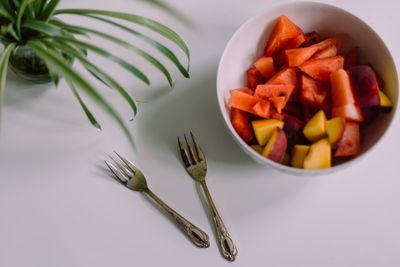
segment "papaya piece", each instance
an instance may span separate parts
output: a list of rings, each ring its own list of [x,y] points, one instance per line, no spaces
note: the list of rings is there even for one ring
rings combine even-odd
[[[315,80],[322,82],[324,82],[328,81],[331,73],[338,70],[343,68],[344,60],[345,59],[341,56],[336,56],[332,57],[317,59],[313,59],[309,60],[298,67],[303,71],[303,72],[307,74]]]
[[[278,19],[264,51],[264,56],[273,56],[280,50],[284,47],[294,38],[301,34],[302,30],[288,18],[284,15],[281,15]]]
[[[243,111],[235,108],[231,108],[231,122],[233,127],[241,138],[247,143],[251,141],[254,137],[254,134],[251,127],[248,116],[247,116],[246,112]]]
[[[349,104],[354,104],[355,100],[350,79],[348,72],[343,69],[339,69],[339,70],[332,72],[330,75],[331,92],[333,107],[337,107]]]

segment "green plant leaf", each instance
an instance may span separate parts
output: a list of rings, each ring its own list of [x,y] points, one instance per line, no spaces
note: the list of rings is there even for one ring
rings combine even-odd
[[[162,44],[155,40],[134,30],[123,25],[107,19],[100,17],[92,15],[83,15],[103,22],[104,22],[117,27],[130,33],[135,36],[139,37],[140,38],[146,42],[151,45],[159,51],[171,61],[178,69],[184,77],[189,78],[190,76],[188,70],[189,72],[189,65],[187,69],[183,66],[175,55],[171,50]]]
[[[135,102],[128,92],[115,80],[110,76],[102,70],[88,60],[85,56],[79,49],[72,46],[64,42],[52,42],[44,41],[46,45],[50,46],[54,46],[62,51],[66,54],[79,60],[83,65],[94,77],[98,79],[106,85],[117,90],[120,94],[127,102],[133,110],[135,116],[137,112],[137,108]]]
[[[20,39],[22,39],[21,28],[22,17],[23,17],[25,9],[26,9],[27,5],[33,1],[34,0],[23,0],[21,4],[19,6],[17,16],[17,20],[16,25],[17,29],[17,33]]]
[[[67,37],[57,36],[50,36],[45,38],[49,39],[53,39],[59,41],[64,41],[75,44],[79,47],[87,49],[92,51],[100,55],[113,61],[130,72],[139,79],[148,85],[150,85],[150,82],[146,75],[140,70],[123,59],[120,58],[99,47],[92,44],[87,43],[83,41],[78,40]]]
[[[44,34],[44,35],[51,36],[62,36],[69,35],[70,37],[72,36],[68,34],[64,31],[58,27],[55,26],[48,23],[36,20],[27,20],[23,23],[22,27],[30,29],[35,30]]]
[[[16,45],[15,43],[10,43],[10,44],[6,46],[4,50],[0,56],[0,127],[1,125],[2,109],[3,101],[4,89],[5,87],[7,70],[9,58]]]
[[[190,55],[189,50],[186,44],[180,36],[176,32],[169,28],[156,21],[133,14],[117,12],[104,10],[82,9],[59,9],[54,12],[55,15],[60,14],[74,14],[81,15],[90,14],[106,16],[128,21],[137,24],[144,26],[154,31],[175,43],[178,47],[179,46],[186,55],[189,63],[190,59]]]
[[[15,15],[14,17],[12,11],[13,10],[10,10],[6,4],[6,1],[1,1],[0,4],[0,16],[4,16],[2,17],[6,18],[12,22],[14,22],[16,19]]]
[[[78,101],[85,113],[88,119],[93,126],[101,130],[101,125],[99,124],[94,116],[87,107],[85,103],[83,101],[73,84],[69,83],[69,87],[70,87],[74,95]]]
[[[56,8],[60,1],[61,0],[51,0],[43,7],[43,11],[42,11],[39,16],[40,20],[48,21],[54,13]]]
[[[58,24],[58,26],[65,30],[73,30],[91,33],[99,36],[120,45],[126,48],[139,55],[145,59],[164,74],[170,86],[172,87],[172,79],[169,72],[164,65],[159,62],[158,60],[148,53],[137,47],[132,45],[128,42],[111,35],[93,29],[66,24]]]
[[[39,40],[31,40],[26,43],[46,62],[46,64],[51,68],[53,68],[65,78],[69,82],[80,88],[84,92],[94,101],[98,103],[111,117],[113,117],[120,126],[128,138],[132,145],[134,145],[133,138],[125,124],[118,113],[114,109],[104,98],[104,97],[99,94],[95,88],[91,85],[83,78],[71,68],[67,61],[55,51],[47,47]]]

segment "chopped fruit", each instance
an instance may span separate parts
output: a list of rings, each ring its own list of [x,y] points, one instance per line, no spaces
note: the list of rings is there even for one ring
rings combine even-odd
[[[349,69],[350,77],[355,98],[356,98],[356,102],[358,106],[362,108],[374,106],[379,106],[380,102],[380,98],[376,76],[374,70],[370,66],[366,65],[360,65],[358,66],[354,66]]]
[[[336,117],[326,121],[326,130],[329,141],[331,144],[334,149],[343,136],[345,128],[346,122],[346,120],[342,117]]]
[[[337,149],[333,155],[335,157],[351,156],[355,156],[359,154],[360,152],[360,131],[359,124],[354,122],[346,122],[346,124],[343,136],[339,142],[337,148]]]
[[[328,46],[322,50],[314,54],[311,58],[312,59],[325,58],[330,57],[337,56],[337,50],[338,50],[336,46],[337,45],[333,45],[333,44]]]
[[[271,136],[275,128],[283,128],[285,122],[274,119],[269,119],[267,120],[256,120],[251,122],[255,135],[259,145],[263,146],[267,143]]]
[[[385,83],[371,65],[359,65],[359,47],[353,47],[343,56],[339,53],[346,34],[338,35],[324,39],[315,31],[306,34],[283,14],[277,20],[263,53],[246,72],[247,88],[232,90],[228,104],[231,109],[231,124],[240,137],[258,153],[278,163],[298,168],[311,169],[327,168],[331,166],[331,158],[353,156],[360,154],[360,139],[361,133],[360,128],[367,129],[366,125],[375,121],[385,112],[390,111],[394,104],[383,92]],[[336,159],[334,164],[340,164],[344,160]]]
[[[329,77],[331,73],[338,70],[343,68],[344,59],[340,56],[334,56],[334,57],[315,59],[308,60],[308,61],[299,66],[300,69],[311,77],[315,80],[322,82],[325,82],[329,80]]]
[[[251,148],[257,152],[261,154],[264,148],[263,146],[257,145],[251,145]]]
[[[310,105],[318,109],[323,109],[326,113],[330,113],[331,107],[331,99],[329,89],[327,85],[313,80],[305,75],[301,75],[300,84],[301,92],[300,101],[306,105]]]
[[[283,96],[287,98],[285,99],[289,99],[291,94],[292,94],[294,87],[293,85],[281,84],[270,84],[266,83],[268,84],[261,84],[257,86],[254,95],[256,96],[267,100],[271,97],[276,97]]]
[[[288,148],[292,148],[295,144],[301,144],[305,143],[305,139],[303,135],[302,130],[304,123],[300,120],[290,115],[286,115],[284,119],[283,118],[284,124],[284,125],[283,129],[286,135],[288,144]]]
[[[241,138],[246,142],[249,142],[254,138],[254,134],[251,127],[247,114],[243,111],[235,108],[231,108],[231,121],[232,125]]]
[[[337,48],[339,47],[345,37],[345,35],[338,35],[326,39],[320,42],[313,45],[311,46],[317,47],[320,49],[318,50],[323,50],[328,47],[332,45],[336,47]]]
[[[286,53],[287,61],[289,66],[291,67],[295,67],[300,65],[307,61],[309,59],[318,51],[318,47],[311,46],[309,47],[298,48],[292,49],[287,49],[285,53]]]
[[[270,97],[269,100],[271,103],[276,109],[278,113],[281,113],[283,108],[285,107],[286,103],[286,97],[284,96],[279,96],[275,97]]]
[[[344,69],[346,69],[346,70],[352,67],[357,65],[359,53],[359,49],[358,47],[354,47],[346,54],[345,58]]]
[[[330,77],[331,89],[332,102],[333,106],[332,111],[332,117],[343,117],[349,120],[361,122],[363,118],[361,110],[358,106],[356,106],[349,75],[345,70],[341,69],[331,73]]]
[[[291,162],[291,166],[297,168],[303,168],[304,166],[304,160],[309,150],[310,146],[306,145],[295,145],[293,149]]]
[[[364,117],[363,116],[362,111],[359,107],[354,104],[349,104],[341,106],[332,108],[332,117],[343,117],[347,119],[348,120],[358,122],[362,122],[364,121]]]
[[[307,33],[306,36],[306,40],[303,44],[304,47],[307,47],[320,42],[321,38],[319,34],[317,32],[313,31],[314,32]]]
[[[236,108],[261,117],[265,118],[269,118],[270,114],[270,102],[267,101],[255,96],[251,95],[248,91],[253,92],[249,89],[237,89],[235,90],[231,90],[231,96],[228,103],[231,107]]]
[[[316,142],[311,145],[307,154],[304,160],[304,169],[318,169],[327,168],[331,167],[331,145],[327,137]]]
[[[259,71],[264,78],[269,78],[273,75],[274,75],[276,71],[275,69],[274,62],[272,57],[268,57],[262,56],[255,62],[254,63],[255,68]]]
[[[283,158],[281,162],[281,164],[288,166],[290,166],[291,160],[291,158],[289,154],[287,153],[285,153]]]
[[[310,141],[313,142],[318,140],[326,136],[326,118],[325,113],[321,110],[315,114],[307,123],[304,127],[303,132],[304,136]]]
[[[278,84],[293,85],[295,88],[297,85],[297,76],[295,68],[287,67],[288,68],[283,68],[277,73],[268,80],[267,84]]]
[[[287,46],[285,47],[275,56],[274,60],[275,66],[277,66],[279,68],[286,63],[286,55],[285,51],[288,49],[292,49],[297,48],[305,42],[306,38],[307,37],[303,34],[305,33],[302,33],[300,34],[289,42]]]
[[[287,143],[286,136],[284,132],[281,128],[277,127],[276,127],[273,132],[264,149],[262,152],[262,155],[267,158],[278,163],[282,162],[284,156],[287,148]]]
[[[384,94],[382,90],[379,90],[380,100],[380,106],[385,107],[393,107],[393,104],[391,100]]]
[[[332,103],[334,107],[337,107],[349,104],[354,104],[355,100],[353,95],[352,88],[349,75],[348,74],[345,70],[341,69],[331,73],[330,77],[331,91],[332,99]]]
[[[294,38],[301,34],[302,30],[284,15],[281,15],[278,20],[266,46],[264,53],[265,56],[271,56],[275,55],[278,51],[284,47]]]
[[[265,79],[261,74],[256,68],[251,68],[246,72],[247,80],[247,85],[250,89],[255,90],[255,89],[258,84],[265,83]]]
[[[271,119],[274,119],[282,121],[284,120],[284,118],[288,115],[284,113],[273,112],[271,115]]]

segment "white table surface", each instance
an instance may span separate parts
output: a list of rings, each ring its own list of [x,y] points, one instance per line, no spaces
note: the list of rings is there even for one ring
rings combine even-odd
[[[400,146],[400,117],[396,116],[388,133],[374,151],[354,166],[344,171],[321,177],[298,177],[286,175],[260,165],[244,154],[231,138],[219,114],[215,92],[216,69],[222,50],[232,34],[246,19],[279,2],[264,0],[241,1],[223,0],[214,1],[174,0],[169,2],[179,7],[197,23],[197,31],[193,32],[163,13],[150,6],[127,0],[101,1],[63,0],[60,6],[98,8],[128,11],[152,17],[172,27],[183,36],[191,50],[191,79],[185,79],[170,65],[176,86],[172,91],[165,90],[166,84],[161,74],[153,73],[153,88],[147,88],[119,69],[109,66],[110,71],[132,89],[133,94],[148,102],[140,104],[138,117],[129,126],[135,138],[136,150],[132,149],[117,126],[99,110],[94,109],[103,127],[101,132],[90,126],[79,106],[64,82],[56,89],[51,85],[32,85],[20,81],[10,74],[6,90],[0,145],[0,266],[4,267],[175,266],[220,266],[230,264],[222,258],[217,246],[212,225],[198,187],[182,168],[176,145],[176,136],[192,130],[197,136],[207,157],[209,169],[208,178],[209,187],[218,208],[239,250],[237,259],[231,266],[314,267],[395,267],[400,266],[400,163],[398,153]],[[114,149],[134,160],[147,176],[150,187],[164,200],[210,234],[211,246],[207,249],[200,249],[191,244],[175,225],[145,196],[126,189],[107,175],[102,162]],[[357,1],[328,1],[353,13],[371,25],[385,41],[399,67],[400,39],[398,34],[400,1]],[[115,103],[123,103],[119,96],[104,88],[103,92]],[[118,106],[125,119],[129,120],[129,109],[124,105]],[[99,24],[91,23],[93,27],[102,28]],[[70,23],[75,18],[65,17]]]

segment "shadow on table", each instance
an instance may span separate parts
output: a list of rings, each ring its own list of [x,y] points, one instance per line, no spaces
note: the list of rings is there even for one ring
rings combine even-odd
[[[201,77],[193,77],[187,81],[180,82],[177,87],[168,95],[164,96],[163,101],[156,105],[147,107],[140,130],[152,141],[152,145],[162,149],[169,150],[176,159],[176,164],[182,165],[177,146],[176,136],[182,136],[192,131],[195,135],[206,156],[208,167],[208,176],[207,180],[212,194],[214,195],[216,204],[220,211],[222,218],[225,212],[236,218],[244,217],[249,214],[259,212],[286,200],[292,196],[307,184],[308,178],[289,176],[259,164],[246,155],[233,140],[228,131],[219,110],[216,95],[216,67],[209,67],[205,66],[202,71],[197,70],[196,73],[202,73]],[[231,193],[228,199],[216,198],[222,195],[216,191],[221,189],[220,183],[224,184],[223,191]],[[207,204],[202,194],[200,198],[203,203],[204,211],[209,217],[210,224],[212,219],[209,215]],[[228,169],[230,174],[236,174],[228,178],[223,171]],[[219,184],[213,185],[217,178]],[[197,192],[202,192],[197,186]],[[250,177],[248,173],[255,174]]]

